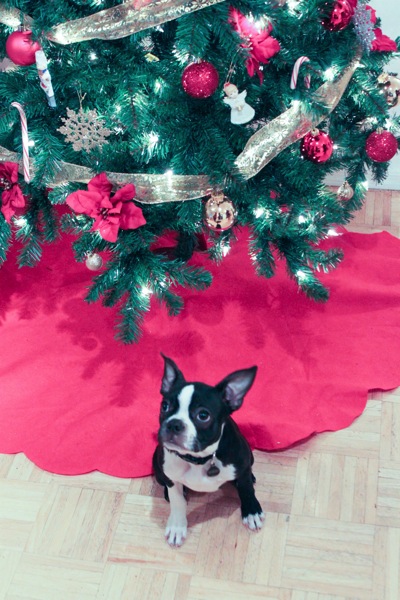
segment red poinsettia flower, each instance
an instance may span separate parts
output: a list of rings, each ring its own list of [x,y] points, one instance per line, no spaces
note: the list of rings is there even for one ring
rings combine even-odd
[[[383,52],[387,51],[389,52],[397,50],[396,42],[384,34],[380,28],[376,27],[374,30],[375,38],[372,43],[371,50],[374,51],[379,51]],[[376,14],[376,10],[367,4],[367,8],[371,14],[371,21],[374,25],[377,20]]]
[[[21,213],[26,206],[26,199],[18,183],[18,163],[10,162],[0,163],[0,181],[1,203],[1,211],[6,221],[10,224],[12,216]]]
[[[396,42],[384,34],[380,28],[374,28],[375,38],[372,43],[371,49],[372,51],[389,52],[397,51],[397,46]]]
[[[245,41],[241,46],[249,51],[249,56],[246,62],[247,71],[251,77],[257,72],[261,84],[263,80],[263,74],[260,68],[260,63],[267,64],[272,57],[280,50],[280,45],[278,41],[269,35],[273,28],[271,23],[269,23],[267,29],[259,30],[254,23],[249,20],[235,8],[231,7],[229,13],[229,21],[233,28]]]
[[[74,192],[67,197],[66,202],[75,212],[83,213],[95,219],[91,230],[98,230],[102,238],[110,242],[116,242],[119,229],[135,229],[145,224],[146,222],[141,209],[132,202],[136,192],[135,188],[133,184],[128,184],[117,190],[111,198],[112,184],[107,178],[106,173],[101,173],[93,178],[88,184],[88,190]]]

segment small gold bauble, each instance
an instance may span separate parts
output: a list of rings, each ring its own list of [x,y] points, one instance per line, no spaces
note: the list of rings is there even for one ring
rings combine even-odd
[[[94,253],[89,255],[88,256],[85,262],[86,266],[89,270],[94,271],[99,270],[102,266],[103,262],[102,258],[98,253]]]
[[[354,191],[353,189],[347,181],[346,181],[338,188],[337,193],[337,195],[340,200],[347,201],[351,199],[354,195]]]
[[[213,193],[207,200],[205,204],[205,219],[208,226],[213,230],[222,231],[230,229],[233,225],[237,214],[233,202],[226,196],[222,193]]]
[[[400,105],[400,79],[392,75],[386,73],[382,73],[378,78],[379,87],[386,100],[387,104],[392,108]]]

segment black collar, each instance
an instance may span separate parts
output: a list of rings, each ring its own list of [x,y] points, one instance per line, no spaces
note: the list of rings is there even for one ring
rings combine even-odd
[[[190,454],[187,454],[183,455],[174,450],[171,450],[167,448],[168,451],[176,455],[183,460],[190,463],[198,465],[203,465],[205,464],[215,456],[211,455],[203,457],[194,456]]]

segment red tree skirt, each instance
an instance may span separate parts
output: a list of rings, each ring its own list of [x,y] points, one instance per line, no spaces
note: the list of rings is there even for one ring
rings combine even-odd
[[[244,232],[220,267],[211,265],[204,255],[196,255],[195,263],[208,265],[215,275],[211,288],[204,292],[184,291],[186,309],[177,317],[168,317],[164,308],[154,304],[145,321],[143,337],[137,345],[124,346],[114,340],[114,310],[82,302],[92,273],[74,261],[69,239],[48,248],[38,268],[17,270],[13,256],[0,270],[0,453],[23,452],[41,468],[62,474],[77,474],[95,470],[121,477],[145,476],[151,472],[151,456],[155,446],[163,364],[160,351],[174,359],[189,380],[200,380],[213,385],[233,370],[258,365],[257,379],[236,418],[253,447],[266,450],[283,449],[317,432],[340,429],[349,425],[364,409],[369,389],[391,389],[400,384],[400,241],[386,233],[364,235],[347,233],[324,246],[342,246],[346,257],[340,268],[321,278],[331,289],[331,300],[321,305],[304,297],[286,275],[283,263],[270,281],[256,276],[247,253],[247,240]]]

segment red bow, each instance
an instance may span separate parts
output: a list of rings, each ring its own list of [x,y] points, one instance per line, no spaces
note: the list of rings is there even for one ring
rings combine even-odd
[[[280,45],[278,41],[269,35],[273,28],[270,22],[268,28],[259,31],[254,23],[250,22],[241,12],[231,6],[229,13],[229,21],[234,30],[238,32],[240,36],[247,42],[240,45],[249,51],[249,56],[246,62],[247,71],[251,77],[257,72],[261,84],[263,81],[263,74],[260,68],[260,63],[267,64],[270,58],[274,56],[280,49]]]
[[[26,208],[26,199],[18,183],[18,163],[10,162],[0,163],[0,189],[2,189],[1,198],[1,211],[5,219],[9,224],[11,221],[11,217],[22,212],[21,209]]]
[[[112,185],[105,173],[101,173],[93,178],[88,184],[88,191],[78,191],[71,194],[67,197],[66,202],[75,212],[86,214],[95,219],[91,230],[98,230],[102,238],[110,242],[116,242],[119,229],[135,229],[145,224],[146,222],[141,209],[131,201],[135,195],[136,190],[133,184],[128,184],[117,190],[113,197],[111,197]]]

